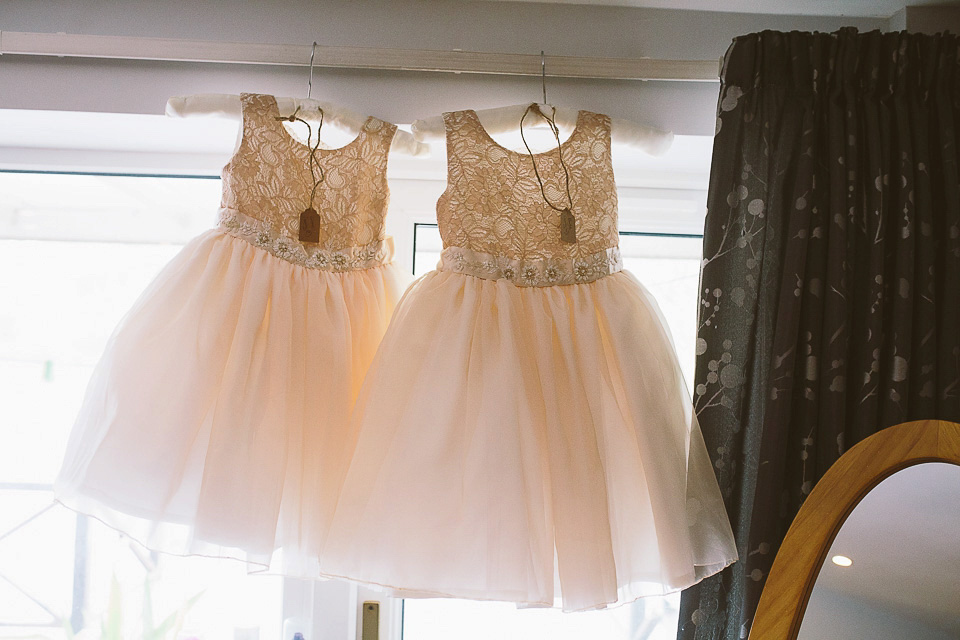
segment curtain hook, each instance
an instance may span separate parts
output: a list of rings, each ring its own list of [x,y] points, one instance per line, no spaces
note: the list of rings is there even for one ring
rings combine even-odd
[[[545,79],[545,61],[544,52],[545,51],[541,50],[541,76],[542,86],[543,104],[547,104],[546,90]]]
[[[314,60],[316,48],[318,43],[315,40],[312,44],[309,66],[308,91],[307,99],[310,99],[312,95],[312,85],[314,66]]]

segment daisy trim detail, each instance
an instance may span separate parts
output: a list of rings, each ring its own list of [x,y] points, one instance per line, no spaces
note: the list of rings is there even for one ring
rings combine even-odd
[[[391,262],[393,258],[393,248],[392,237],[366,245],[350,247],[335,250],[325,249],[310,243],[302,243],[297,239],[263,221],[244,214],[234,209],[220,208],[218,227],[227,234],[247,242],[281,259],[307,268],[338,272],[367,269]]]
[[[507,279],[519,286],[548,286],[586,283],[623,270],[622,254],[617,246],[580,258],[558,259],[524,260],[489,254],[451,245],[442,251],[439,269],[461,273],[491,280]]]

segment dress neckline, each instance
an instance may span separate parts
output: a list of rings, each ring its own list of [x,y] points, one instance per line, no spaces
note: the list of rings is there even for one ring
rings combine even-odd
[[[343,151],[359,143],[367,132],[368,126],[375,117],[370,114],[365,120],[356,137],[342,146],[333,148],[326,148],[320,147],[316,149],[316,154],[324,154]],[[304,152],[309,154],[312,148],[294,137],[283,125],[284,120],[274,120],[284,138],[293,146],[300,149]],[[281,117],[277,100],[274,95],[267,94],[270,99],[271,110],[276,117]]]
[[[524,151],[517,151],[507,148],[496,141],[489,133],[482,124],[476,111],[472,109],[468,109],[464,112],[469,114],[473,120],[482,137],[490,144],[499,149],[511,155],[528,157],[532,156],[536,158],[554,154],[559,150],[555,147],[538,153],[531,153]],[[573,131],[570,134],[564,141],[560,142],[559,147],[562,150],[578,137],[583,128],[582,125],[586,111],[582,109],[578,111]]]

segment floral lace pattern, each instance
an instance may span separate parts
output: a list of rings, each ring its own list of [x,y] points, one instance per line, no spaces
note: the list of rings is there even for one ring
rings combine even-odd
[[[313,180],[309,166],[310,149],[285,130],[274,96],[259,94],[241,94],[243,133],[238,150],[222,171],[223,189],[220,226],[230,234],[248,241],[278,257],[309,267],[339,270],[359,269],[377,263],[375,254],[384,256],[384,222],[389,196],[386,175],[387,157],[397,126],[369,116],[355,140],[337,149],[318,148],[316,156],[324,175],[311,204],[321,217],[320,243],[299,243],[299,214],[309,206]]]
[[[610,117],[580,110],[574,132],[561,144],[562,158],[569,174],[577,241],[571,245],[560,241],[560,214],[544,201],[530,154],[508,150],[495,142],[483,128],[474,110],[444,113],[447,135],[448,183],[436,206],[443,245],[449,249],[442,268],[455,270],[458,263],[465,265],[463,271],[481,277],[505,277],[502,267],[488,268],[493,264],[515,269],[510,280],[523,285],[522,271],[539,285],[591,281],[594,271],[603,275],[619,270],[611,250],[618,246],[617,198],[610,153]],[[557,148],[535,155],[536,166],[544,183],[544,190],[551,203],[562,207],[567,205],[566,181]],[[580,269],[582,278],[578,278],[574,270]],[[453,255],[463,255],[463,263]]]
[[[367,245],[331,250],[324,249],[313,243],[303,243],[278,232],[265,222],[230,209],[221,209],[218,226],[227,233],[264,250],[279,258],[305,267],[333,271],[347,271],[372,268],[392,261],[394,253],[392,238],[388,237]]]
[[[492,280],[507,279],[519,286],[547,286],[588,283],[623,269],[622,257],[618,247],[613,247],[583,258],[571,259],[564,258],[560,259],[522,260],[473,251],[469,249],[458,247],[446,247],[441,254],[440,269]]]

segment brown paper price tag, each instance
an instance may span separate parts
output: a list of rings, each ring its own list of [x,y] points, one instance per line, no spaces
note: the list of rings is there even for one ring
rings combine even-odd
[[[311,207],[305,210],[300,214],[299,227],[299,240],[302,242],[319,243],[320,229],[320,217],[316,210]]]
[[[561,240],[563,242],[572,244],[577,242],[576,235],[576,222],[574,216],[569,208],[564,208],[561,212],[560,220]]]

